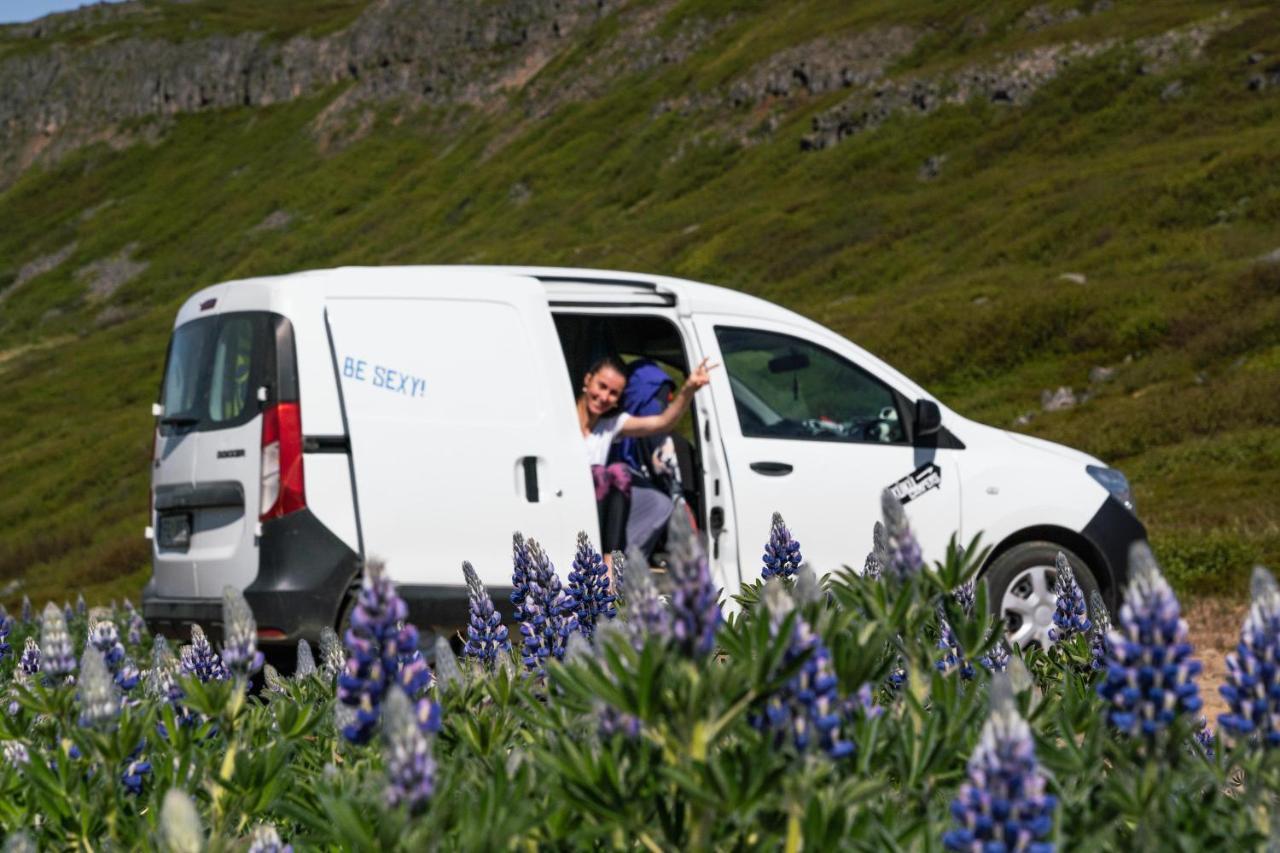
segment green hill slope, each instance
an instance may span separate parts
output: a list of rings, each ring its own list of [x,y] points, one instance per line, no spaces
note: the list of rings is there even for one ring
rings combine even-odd
[[[26,171],[0,195],[0,586],[19,579],[0,599],[64,597],[76,586],[99,598],[137,592],[147,575],[146,519],[152,402],[174,309],[194,289],[217,280],[340,265],[466,262],[560,264],[668,273],[739,288],[777,301],[832,327],[892,362],[970,417],[1018,429],[1083,448],[1127,471],[1165,566],[1185,589],[1241,588],[1252,560],[1280,563],[1280,255],[1280,13],[1266,2],[995,3],[979,15],[960,2],[693,2],[625,4],[604,14],[488,96],[440,103],[393,99],[351,104],[343,82],[287,102],[124,121],[123,132]],[[881,66],[875,85],[815,83],[825,54],[864,50]],[[1041,412],[1041,391],[1065,386],[1088,398],[1066,411]],[[168,7],[232,21],[246,0]],[[344,26],[355,3],[336,3],[314,26]],[[0,55],[39,51],[0,31]],[[263,32],[290,33],[256,12]]]

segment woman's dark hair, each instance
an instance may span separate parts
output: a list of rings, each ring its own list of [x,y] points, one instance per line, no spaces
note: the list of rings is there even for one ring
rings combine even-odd
[[[606,355],[594,361],[587,371],[587,375],[593,375],[602,369],[608,367],[615,370],[625,378],[627,375],[627,367],[618,357],[611,355]]]

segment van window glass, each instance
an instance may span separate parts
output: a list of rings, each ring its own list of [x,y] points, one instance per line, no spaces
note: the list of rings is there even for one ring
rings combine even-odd
[[[753,437],[868,443],[903,443],[906,439],[902,417],[891,389],[854,364],[824,348],[797,337],[762,330],[716,326],[716,333],[743,435]]]
[[[273,371],[271,315],[263,312],[241,312],[197,319],[176,328],[171,341],[161,396],[162,412],[161,430],[166,433],[173,429],[198,431],[230,427],[249,422],[258,412],[256,390]]]

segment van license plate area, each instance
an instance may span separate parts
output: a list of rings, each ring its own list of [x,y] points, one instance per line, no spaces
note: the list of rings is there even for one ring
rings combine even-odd
[[[185,551],[189,548],[191,539],[192,521],[191,513],[161,514],[158,519],[158,543],[160,547]]]

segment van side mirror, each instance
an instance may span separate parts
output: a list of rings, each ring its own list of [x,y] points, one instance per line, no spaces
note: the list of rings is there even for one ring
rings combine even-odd
[[[931,400],[921,399],[916,402],[915,423],[915,435],[920,436],[934,434],[938,432],[941,427],[941,414],[938,405]]]

